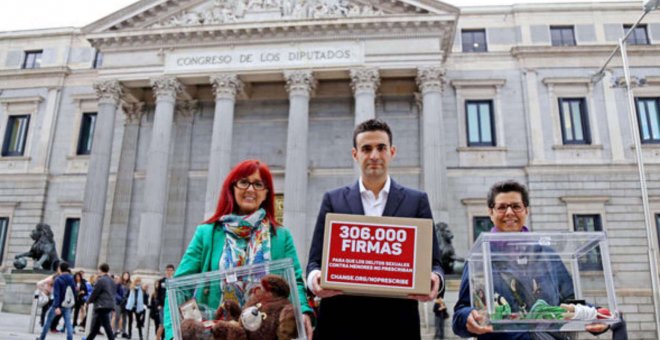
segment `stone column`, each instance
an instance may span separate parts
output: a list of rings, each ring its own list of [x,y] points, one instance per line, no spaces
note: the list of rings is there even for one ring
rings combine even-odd
[[[88,166],[83,202],[83,207],[78,245],[77,265],[94,273],[98,264],[99,254],[101,247],[102,233],[106,203],[114,131],[115,117],[122,91],[119,81],[108,80],[98,82],[93,85],[99,98],[97,118],[91,153]]]
[[[306,253],[305,241],[307,229],[313,229],[306,225],[306,210],[308,175],[308,132],[309,102],[311,94],[315,88],[316,83],[310,70],[285,72],[286,89],[289,94],[290,105],[287,135],[287,146],[285,172],[284,209],[284,225],[291,229],[298,253],[301,257],[301,262],[305,263]]]
[[[118,271],[125,267],[126,250],[129,245],[129,227],[131,216],[136,211],[132,211],[131,206],[134,184],[134,175],[136,166],[138,149],[139,132],[142,118],[145,110],[145,102],[123,102],[122,107],[125,116],[124,123],[124,130],[121,151],[118,168],[110,228],[111,237],[108,238],[107,262],[113,270]]]
[[[146,273],[159,270],[160,253],[165,212],[167,202],[169,155],[176,95],[182,91],[182,84],[175,77],[162,77],[151,80],[156,100],[156,106],[148,155],[144,191],[144,197],[140,219],[138,242],[138,259],[137,270]]]
[[[205,219],[211,216],[215,211],[221,185],[229,171],[231,166],[231,158],[234,116],[236,96],[243,88],[243,84],[236,74],[219,74],[210,77],[215,93],[216,101],[211,145],[208,170],[205,203]]]
[[[160,269],[164,270],[164,265],[170,263],[178,263],[187,247],[188,241],[185,236],[188,209],[190,204],[189,197],[189,178],[193,133],[193,123],[195,116],[199,116],[201,106],[197,100],[176,101],[175,127],[173,131],[175,143],[173,144],[169,175],[169,190],[167,206],[166,221],[163,231],[162,246],[166,251],[161,254]]]
[[[422,132],[423,176],[424,190],[428,193],[431,208],[435,221],[448,223],[447,199],[445,195],[447,191],[447,172],[445,158],[445,142],[446,136],[442,133],[445,129],[443,118],[442,101],[443,82],[444,70],[437,67],[422,67],[418,69],[417,82],[422,98]]]
[[[351,86],[353,90],[355,99],[355,126],[366,120],[375,118],[375,100],[376,92],[380,84],[380,81],[378,69],[374,68],[358,68],[350,70],[351,82]]]

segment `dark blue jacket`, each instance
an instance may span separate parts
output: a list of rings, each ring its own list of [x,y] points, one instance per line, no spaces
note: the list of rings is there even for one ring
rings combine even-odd
[[[64,272],[55,279],[53,291],[54,296],[53,303],[53,308],[60,308],[63,301],[65,297],[66,291],[66,287],[70,286],[75,300],[76,295],[76,291],[75,282],[72,274],[68,272]]]
[[[115,298],[115,304],[117,305],[121,305],[124,300],[125,295],[125,291],[123,285],[119,284],[121,285],[116,285],[116,290],[114,298]]]
[[[519,312],[523,304],[528,312],[536,300],[541,299],[545,300],[548,304],[557,306],[564,301],[574,298],[574,293],[571,276],[557,256],[557,261],[540,261],[529,260],[527,264],[519,264],[515,261],[507,261],[493,262],[493,283],[494,291],[506,299],[513,312]],[[466,327],[467,319],[472,309],[470,298],[469,269],[467,263],[464,268],[459,294],[459,298],[454,308],[452,328],[456,335],[466,338],[475,336],[480,340],[498,339],[507,340],[531,340],[529,333],[493,333],[477,336],[468,332]],[[517,294],[513,293],[510,287],[512,278],[516,280]],[[540,253],[547,257],[551,250],[539,249]]]
[[[324,298],[321,304],[313,339],[340,339],[345,340],[360,339],[404,339],[409,340],[420,339],[420,322],[417,301],[409,299],[341,295],[329,298]],[[313,270],[321,268],[326,213],[338,213],[360,215],[364,215],[358,181],[353,184],[325,193],[317,219],[310,250],[307,268],[307,276]],[[392,179],[386,204],[382,216],[387,216],[432,219],[432,215],[427,194],[419,191],[404,187]],[[432,251],[432,269],[444,280],[440,262],[440,252],[437,239],[433,236]],[[439,295],[443,296],[443,290]]]

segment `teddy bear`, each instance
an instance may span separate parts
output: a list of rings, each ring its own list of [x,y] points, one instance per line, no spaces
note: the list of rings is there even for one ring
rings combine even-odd
[[[215,324],[212,329],[213,339],[216,340],[247,340],[247,335],[245,330],[238,321],[241,315],[241,309],[238,303],[232,300],[228,300],[220,305],[215,314]]]
[[[287,281],[276,275],[266,275],[260,281],[260,285],[253,289],[249,298],[242,310],[237,302],[230,300],[225,301],[219,306],[214,315],[214,320],[201,321],[194,319],[186,319],[182,321],[181,328],[182,340],[288,340],[297,338],[297,331],[294,307],[288,299],[291,292]]]
[[[297,338],[297,330],[295,316],[292,305],[288,298],[291,292],[288,284],[282,277],[270,274],[265,276],[261,280],[261,285],[255,289],[250,297],[244,306],[244,311],[241,317],[241,321],[246,329],[247,335],[249,340],[287,340]],[[246,327],[243,315],[247,312],[253,315],[255,306],[258,311],[257,318],[261,318],[260,327],[253,330]]]

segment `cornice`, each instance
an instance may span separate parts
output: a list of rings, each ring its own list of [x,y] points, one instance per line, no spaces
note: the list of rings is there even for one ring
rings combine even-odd
[[[94,101],[98,100],[98,95],[95,93],[77,93],[79,94],[74,94],[70,95],[70,98],[74,101]]]
[[[648,85],[660,85],[660,76],[649,76],[645,78]]]
[[[71,73],[71,69],[67,66],[59,66],[55,67],[47,67],[31,69],[18,69],[0,70],[0,78],[19,77],[27,78],[34,77],[39,77],[54,76],[63,77],[68,75]]]
[[[487,200],[483,198],[465,198],[460,200],[463,205],[470,206],[486,206]]]
[[[307,36],[315,39],[325,36],[336,37],[340,36],[344,38],[348,35],[358,37],[362,35],[387,36],[394,34],[401,34],[414,35],[423,33],[436,34],[445,32],[443,44],[449,50],[457,16],[441,15],[426,15],[424,16],[396,16],[361,18],[332,19],[308,21],[287,21],[225,24],[224,25],[180,27],[97,33],[87,35],[87,38],[94,47],[102,49],[141,49],[151,46],[166,47],[164,46],[180,47],[189,45],[210,44],[216,45],[220,42],[226,45],[228,41],[242,42],[248,41],[265,41],[288,40]]]
[[[562,196],[558,198],[563,202],[566,203],[605,203],[609,201],[611,197],[607,196]]]
[[[575,12],[588,12],[592,13],[598,11],[608,12],[611,11],[619,12],[624,11],[629,11],[637,13],[641,13],[641,3],[632,1],[602,2],[581,2],[567,3],[547,1],[546,3],[524,3],[509,5],[496,5],[470,6],[460,7],[461,15],[486,15],[524,13],[539,13]]]
[[[449,82],[454,88],[473,87],[501,87],[506,83],[506,79],[454,79]]]
[[[591,84],[592,82],[591,78],[587,77],[547,77],[542,80],[543,84],[548,85],[573,85],[580,84],[584,85],[587,84]]]
[[[511,49],[511,55],[519,59],[540,57],[542,58],[559,57],[563,58],[589,56],[594,56],[607,55],[613,51],[616,45],[580,45],[576,46],[516,46]],[[642,56],[648,54],[660,54],[660,45],[630,45],[627,50],[628,54],[634,56]]]
[[[0,98],[0,104],[5,105],[9,104],[28,103],[38,103],[43,102],[44,98],[40,96],[27,96],[25,97],[14,97]]]

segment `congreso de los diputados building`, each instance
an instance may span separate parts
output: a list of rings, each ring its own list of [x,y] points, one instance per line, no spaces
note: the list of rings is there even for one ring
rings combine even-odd
[[[31,249],[31,232],[39,222],[52,226],[59,256],[90,273],[104,261],[116,272],[127,271],[157,278],[168,263],[178,263],[198,224],[213,212],[222,180],[237,161],[255,158],[267,162],[274,174],[278,215],[293,234],[301,263],[305,264],[323,192],[356,181],[356,169],[351,154],[353,129],[357,123],[376,116],[391,125],[397,154],[389,169],[398,183],[427,192],[435,221],[448,224],[457,257],[464,257],[481,231],[491,228],[485,199],[489,187],[498,180],[515,179],[529,186],[531,206],[528,224],[532,231],[606,231],[618,308],[625,313],[631,339],[657,339],[657,274],[660,215],[660,11],[650,12],[634,30],[627,43],[635,113],[630,113],[621,58],[617,53],[600,80],[594,75],[642,12],[641,1],[587,2],[458,7],[438,0],[141,0],[84,27],[0,32],[0,308],[12,312],[28,312],[32,289],[20,292],[13,257]],[[640,135],[651,220],[646,224],[633,130]],[[451,313],[461,275],[448,277],[446,299]],[[429,303],[422,318],[424,333],[432,334],[433,322]]]

